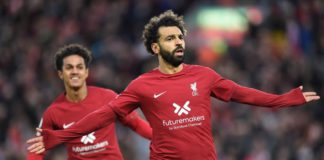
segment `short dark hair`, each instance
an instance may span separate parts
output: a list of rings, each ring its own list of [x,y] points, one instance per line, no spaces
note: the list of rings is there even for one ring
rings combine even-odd
[[[63,63],[63,59],[68,56],[73,55],[77,55],[81,56],[84,60],[86,67],[87,68],[88,68],[92,59],[92,55],[91,51],[82,45],[78,44],[70,44],[65,46],[64,46],[58,49],[58,50],[55,54],[55,67],[57,71],[62,71]]]
[[[158,40],[159,39],[158,30],[161,26],[175,26],[179,28],[184,35],[186,34],[186,30],[184,27],[184,23],[183,16],[179,16],[176,14],[171,10],[168,10],[158,16],[152,17],[149,22],[145,25],[144,30],[142,36],[146,49],[149,53],[154,54],[153,50],[151,49],[151,45],[152,43],[156,43]]]

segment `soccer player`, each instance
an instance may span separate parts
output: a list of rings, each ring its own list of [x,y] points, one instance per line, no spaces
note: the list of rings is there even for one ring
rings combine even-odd
[[[105,105],[118,95],[112,90],[91,86],[87,86],[86,81],[89,72],[88,68],[91,60],[91,52],[86,48],[77,44],[71,44],[61,48],[56,52],[55,59],[55,65],[59,76],[62,80],[65,88],[65,92],[59,95],[56,99],[47,109],[44,113],[43,118],[40,123],[43,129],[63,130],[69,128],[86,115]],[[100,159],[113,159],[119,160],[123,159],[119,148],[115,131],[115,123],[110,123],[101,128],[90,133],[84,134],[80,137],[67,142],[66,144],[68,152],[68,159],[75,160]],[[135,111],[118,120],[129,127],[142,136],[150,140],[152,136],[152,130],[146,121],[142,120]],[[31,160],[43,159],[44,154],[39,155],[28,153],[28,159]],[[87,121],[85,125],[91,125],[97,122],[93,121]]]
[[[211,131],[211,105],[210,98],[214,97],[224,101],[232,101],[259,106],[274,108],[279,108],[300,105],[321,98],[314,92],[302,92],[302,88],[296,88],[282,95],[277,95],[264,92],[250,88],[241,86],[230,80],[225,79],[210,68],[196,65],[189,65],[183,63],[185,47],[184,37],[186,33],[182,16],[178,16],[170,10],[150,19],[143,32],[144,43],[147,51],[157,56],[160,65],[155,69],[144,74],[133,80],[123,92],[118,97],[102,108],[88,115],[67,130],[54,130],[42,129],[42,137],[33,138],[26,142],[31,144],[28,149],[33,152],[39,153],[54,146],[102,127],[112,122],[116,114],[123,117],[138,107],[140,107],[151,126],[153,130],[153,136],[150,148],[150,160],[176,159],[189,160],[213,160],[217,159]],[[97,125],[90,125],[86,123],[91,120]]]

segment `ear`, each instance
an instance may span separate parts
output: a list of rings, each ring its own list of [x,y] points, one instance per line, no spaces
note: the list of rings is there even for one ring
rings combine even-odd
[[[59,70],[57,73],[58,73],[59,78],[63,80],[63,72]]]
[[[159,43],[152,43],[151,46],[151,48],[154,53],[154,54],[158,54],[160,52],[160,48],[158,44]]]

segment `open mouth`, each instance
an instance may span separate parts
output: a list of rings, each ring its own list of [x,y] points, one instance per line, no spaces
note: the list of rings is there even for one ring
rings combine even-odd
[[[80,77],[71,77],[70,80],[72,83],[79,83],[80,79]]]
[[[175,56],[183,56],[184,54],[184,49],[177,49],[175,52]]]

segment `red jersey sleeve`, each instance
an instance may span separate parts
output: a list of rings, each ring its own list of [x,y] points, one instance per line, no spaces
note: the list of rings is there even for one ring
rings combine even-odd
[[[277,108],[293,106],[301,105],[305,103],[306,102],[304,97],[300,88],[296,88],[284,94],[279,95],[273,94],[268,93],[251,88],[244,87],[242,86],[236,85],[235,90],[232,95],[231,100],[242,103],[259,106]]]
[[[129,127],[134,131],[143,137],[149,140],[153,139],[152,138],[152,129],[148,123],[140,117],[136,111],[133,111],[128,115],[123,118],[120,118],[121,123]]]
[[[87,115],[79,121],[69,128],[63,130],[59,130],[43,129],[42,136],[43,134],[43,139],[45,147],[46,150],[50,149],[60,144],[68,141],[82,136],[85,134],[90,133],[90,132],[103,127],[112,123],[115,121],[116,116],[114,112],[111,108],[110,106],[105,105],[99,109]]]
[[[234,91],[235,87],[236,86],[234,82],[229,80],[225,79],[215,72],[213,70],[212,72],[209,76],[213,77],[211,78],[212,82],[212,86],[211,90],[212,94],[210,94],[214,97],[227,102],[230,101],[231,98]]]
[[[279,95],[268,93],[258,90],[238,85],[238,84],[230,80],[225,79],[216,73],[214,73],[212,77],[214,82],[212,86],[212,95],[217,98],[226,101],[233,101],[246,104],[265,107],[269,107],[276,108],[294,106],[300,105],[306,102],[302,93],[300,89],[296,88],[284,94]]]
[[[126,89],[117,96],[115,100],[112,100],[109,104],[116,113],[117,114],[121,117],[124,117],[129,114],[139,106],[140,106],[140,97],[137,91],[141,88],[139,86],[138,84],[140,83],[137,83],[138,79],[136,79],[131,82]]]

